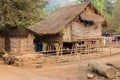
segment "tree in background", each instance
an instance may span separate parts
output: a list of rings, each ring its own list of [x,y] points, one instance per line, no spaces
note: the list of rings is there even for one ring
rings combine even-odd
[[[104,1],[106,0],[94,0],[93,3],[98,10],[102,13],[103,13],[104,5]]]
[[[92,2],[95,6],[100,12],[103,12],[104,5],[103,7],[104,3],[105,0],[79,0],[77,1],[81,3],[86,2]]]
[[[104,11],[109,14],[113,14],[112,13],[114,7],[114,4],[112,0],[105,0],[104,3]]]
[[[44,13],[43,9],[45,5],[45,2],[42,0],[0,0],[0,30],[3,31],[4,29],[5,35],[5,50],[9,52],[10,50],[10,28],[13,28],[13,26],[15,30],[16,28],[19,32],[19,34],[25,31],[25,27],[31,25],[36,22],[40,21],[41,20],[45,17],[45,11]]]
[[[93,2],[95,0],[76,0],[81,3],[87,2],[91,2],[89,1]]]
[[[108,26],[109,27],[104,27],[103,30],[103,34],[106,34],[114,32],[114,29],[112,25],[111,24],[113,16],[112,18],[112,12],[114,8],[114,2],[113,4],[112,0],[105,0],[104,3],[103,7],[104,6],[103,10],[103,14],[106,20],[107,20]]]
[[[3,28],[17,27],[20,28],[30,25],[43,19],[46,15],[44,11],[43,10],[44,7],[46,3],[44,0],[0,0],[0,27]]]
[[[112,15],[113,15],[111,23],[112,27],[113,25],[114,33],[119,34],[120,34],[120,16],[119,18],[120,14],[120,0],[116,0],[113,11]]]

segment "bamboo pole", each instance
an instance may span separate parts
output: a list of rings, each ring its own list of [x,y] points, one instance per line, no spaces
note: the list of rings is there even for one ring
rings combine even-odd
[[[62,57],[63,54],[63,42],[61,42],[60,45],[60,53]]]
[[[90,40],[88,40],[88,55],[90,52]]]
[[[110,55],[112,55],[112,50],[111,52],[112,47],[111,49],[111,44],[110,42],[109,47]]]
[[[101,37],[101,43],[102,55],[103,53],[103,39]]]
[[[76,51],[75,51],[78,56],[78,50],[77,43],[75,43],[75,45]]]
[[[74,43],[72,43],[72,47],[71,54],[72,56],[74,52]]]
[[[86,40],[84,40],[85,46],[85,54],[87,54],[87,44]]]

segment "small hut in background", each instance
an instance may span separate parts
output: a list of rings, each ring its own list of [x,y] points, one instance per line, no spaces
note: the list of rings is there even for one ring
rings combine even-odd
[[[15,54],[19,54],[17,55],[24,53],[33,53],[34,51],[34,44],[33,43],[34,37],[29,31],[25,30],[25,29],[21,31],[16,28],[12,27],[12,28],[7,29],[7,31],[5,30],[1,31],[0,34],[0,48],[2,48],[6,50],[7,52]]]
[[[36,37],[35,39],[35,43],[46,43],[47,45],[46,51],[47,50],[52,50],[63,51],[61,50],[67,48],[72,49],[77,49],[75,48],[80,46],[78,45],[86,45],[85,48],[89,49],[91,48],[93,43],[99,43],[99,47],[101,46],[102,48],[102,26],[104,26],[106,25],[106,21],[105,20],[101,14],[91,3],[92,2],[88,2],[78,5],[74,5],[60,8],[57,10],[52,14],[45,19],[27,28],[32,32],[33,32]]]

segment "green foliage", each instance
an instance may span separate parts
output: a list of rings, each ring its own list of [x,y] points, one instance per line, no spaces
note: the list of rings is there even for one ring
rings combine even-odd
[[[0,20],[1,24],[4,24],[6,28],[7,27],[24,27],[32,24],[41,20],[46,16],[44,11],[43,10],[44,7],[46,2],[42,0],[0,0]]]
[[[114,2],[113,4],[112,0],[105,0],[104,3],[104,11],[108,14],[112,14],[112,13],[114,6]]]
[[[103,13],[102,13],[106,20],[108,25],[108,27],[103,27],[103,31],[102,29],[103,33],[104,34],[110,33],[114,32],[114,29],[111,24],[112,20],[112,12],[114,7],[114,3],[110,0],[105,0],[103,4]]]
[[[91,1],[91,2],[95,0],[78,0],[78,2],[82,2],[80,3],[86,2],[90,2]]]
[[[117,28],[115,31],[115,26],[118,26],[118,24],[115,23],[119,21],[114,21],[118,19],[115,19],[115,15],[116,13],[119,13],[119,10],[114,9],[114,3],[112,2],[112,0],[78,0],[78,2],[81,2],[82,3],[82,2],[88,2],[88,1],[91,1],[94,5],[102,14],[104,16],[109,25],[108,26],[107,28],[103,28],[103,33],[112,33],[112,32],[120,32],[120,29]],[[120,3],[117,2],[119,6]],[[116,18],[118,18],[118,15],[116,16]],[[114,13],[112,12],[113,10],[114,9]],[[112,17],[114,15],[114,17]],[[118,20],[120,20],[119,18]],[[119,0],[116,1],[119,1]],[[117,6],[117,5],[116,5]],[[116,11],[116,12],[115,11]],[[113,13],[113,14],[112,13]],[[119,15],[120,15],[120,14]],[[114,19],[114,20],[113,19]],[[114,24],[113,24],[114,23]]]
[[[93,3],[98,10],[102,13],[103,13],[104,3],[105,0],[94,0]]]
[[[104,1],[106,0],[79,0],[77,1],[82,3],[85,2],[92,2],[95,6],[100,12],[103,12],[104,5]]]
[[[120,14],[120,11],[119,13],[120,9],[120,4],[119,6],[120,2],[119,0],[116,0],[115,6],[113,12],[113,18],[111,22],[111,24],[114,28],[115,32],[113,33],[120,34],[120,16],[119,18]]]

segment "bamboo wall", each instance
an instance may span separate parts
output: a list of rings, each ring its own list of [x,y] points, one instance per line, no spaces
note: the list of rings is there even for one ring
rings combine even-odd
[[[82,39],[89,39],[96,38],[100,38],[102,34],[101,31],[101,25],[98,24],[90,26],[84,26],[84,24],[83,23],[73,22],[72,23],[72,38],[73,40]],[[97,27],[96,28],[96,26],[97,26]]]
[[[91,39],[102,38],[102,35],[101,37],[102,33],[102,30],[101,23],[98,23],[91,26],[86,26],[82,23],[78,22],[72,22],[71,25],[66,26],[63,31],[63,42],[69,42],[76,41],[82,39]]]
[[[63,31],[63,41],[66,42],[71,42],[71,25],[70,24],[66,26]]]
[[[33,40],[34,36],[30,34],[26,37],[14,37],[10,38],[10,49],[11,47],[10,52],[15,53],[33,53],[34,51],[34,47]]]
[[[90,21],[86,20],[86,21],[81,19],[80,16],[81,18],[81,14],[78,16],[70,23],[63,29],[63,42],[68,42],[77,41],[83,39],[93,39],[102,38],[102,26],[100,25],[103,23],[98,20],[100,22],[97,22],[96,17],[95,20],[94,21]],[[90,7],[88,7],[81,13],[84,14],[88,13],[94,15],[92,16],[96,16],[99,15],[100,16],[99,14],[95,12],[95,10]],[[92,20],[95,19],[91,17],[89,16],[86,17],[90,17],[88,19],[92,18],[91,20]],[[87,21],[89,22],[86,22]]]

